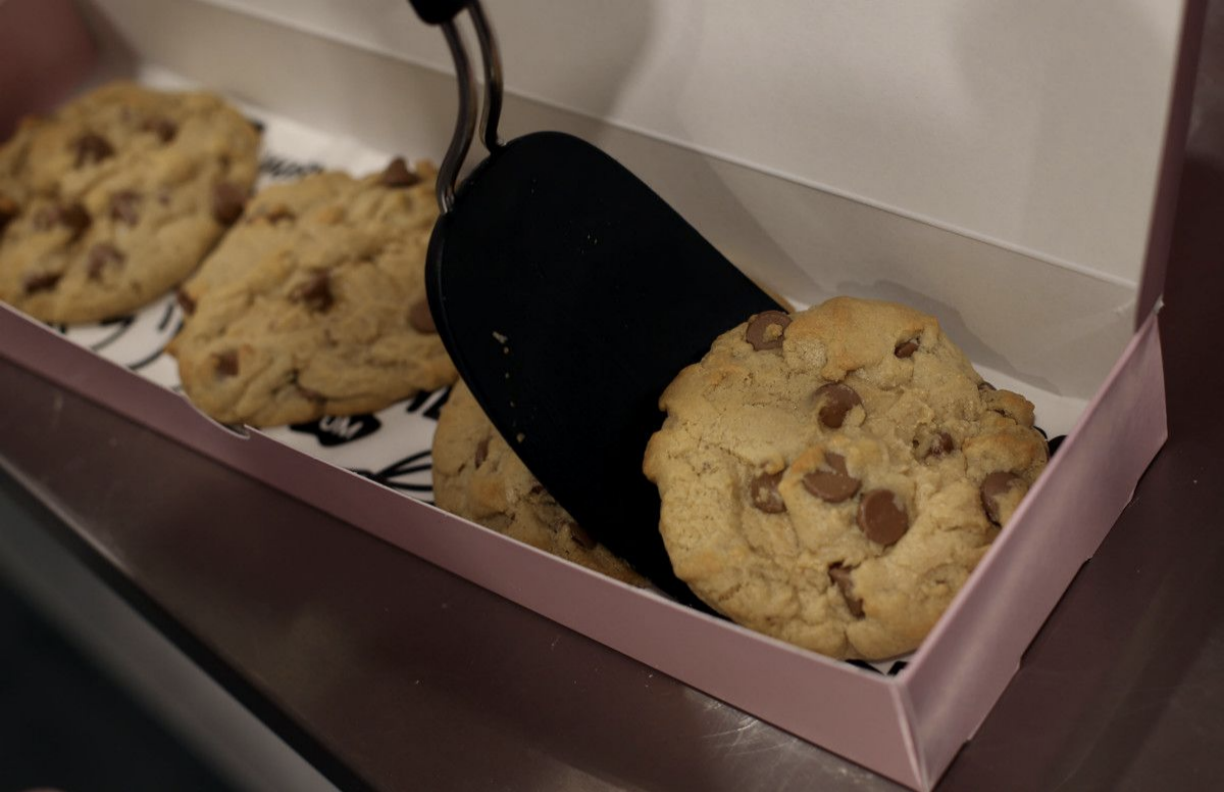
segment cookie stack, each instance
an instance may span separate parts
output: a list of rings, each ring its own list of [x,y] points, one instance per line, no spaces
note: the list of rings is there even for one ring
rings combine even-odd
[[[424,258],[436,214],[432,165],[395,159],[383,172],[358,179],[339,172],[315,174],[250,195],[259,172],[259,130],[221,98],[208,92],[166,93],[122,82],[108,84],[70,103],[48,118],[27,118],[0,151],[0,299],[43,321],[68,324],[105,320],[129,314],[177,288],[185,325],[167,350],[177,357],[182,388],[197,407],[220,422],[264,427],[377,410],[401,399],[454,382],[456,373],[433,326],[424,297]]]

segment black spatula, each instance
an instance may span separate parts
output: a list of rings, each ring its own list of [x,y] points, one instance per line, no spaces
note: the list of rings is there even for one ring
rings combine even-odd
[[[696,599],[673,574],[658,531],[659,495],[640,469],[648,437],[660,426],[659,395],[682,368],[700,358],[717,335],[778,303],[752,283],[646,185],[602,151],[572,136],[542,131],[500,144],[496,131],[501,100],[500,68],[492,35],[478,2],[411,0],[424,22],[441,25],[452,50],[460,86],[460,109],[454,140],[440,169],[438,194],[443,213],[432,235],[427,266],[428,298],[436,325],[460,373],[491,420],[536,477],[588,532],[663,590],[690,604]],[[486,88],[482,138],[490,153],[455,190],[454,179],[475,134],[475,83],[454,17],[466,8],[481,44]]]

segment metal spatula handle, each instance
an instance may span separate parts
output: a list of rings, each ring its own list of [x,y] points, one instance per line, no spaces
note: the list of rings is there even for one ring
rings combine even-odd
[[[478,0],[409,0],[423,22],[441,27],[454,60],[458,86],[458,113],[451,143],[440,167],[437,182],[437,200],[442,213],[452,210],[459,171],[468,153],[475,131],[476,84],[468,55],[455,19],[461,11],[467,10],[479,40],[484,71],[485,92],[481,124],[483,144],[491,154],[503,146],[497,132],[501,110],[503,82],[499,51],[491,28]]]
[[[470,0],[410,0],[410,3],[419,17],[427,24],[436,25],[450,22],[468,5]]]

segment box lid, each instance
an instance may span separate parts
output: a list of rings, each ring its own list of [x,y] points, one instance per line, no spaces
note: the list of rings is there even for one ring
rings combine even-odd
[[[1153,211],[1168,188],[1160,180],[1184,140],[1184,108],[1175,104],[1177,71],[1192,51],[1183,35],[1187,4],[1162,0],[1092,0],[1071,5],[957,1],[845,3],[838,0],[786,0],[765,6],[731,2],[640,0],[629,5],[580,0],[488,0],[486,6],[500,40],[509,92],[885,210],[1137,289],[1146,264],[1167,247],[1167,231]],[[440,35],[419,23],[403,0],[208,1],[448,72],[451,62]],[[528,130],[532,121],[507,114],[505,123]],[[751,214],[770,211],[748,197],[742,208]],[[1144,294],[1137,317],[1145,315],[1152,299]]]

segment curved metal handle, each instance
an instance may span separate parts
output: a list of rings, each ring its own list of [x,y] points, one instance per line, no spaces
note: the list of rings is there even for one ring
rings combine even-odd
[[[436,196],[441,213],[449,212],[453,207],[458,173],[468,153],[475,130],[476,118],[474,112],[476,100],[476,86],[472,75],[468,56],[459,31],[453,21],[447,21],[441,25],[454,61],[458,85],[458,112],[451,142],[439,168],[436,183]]]
[[[426,24],[437,25],[449,22],[467,5],[467,0],[409,0],[415,12]]]
[[[458,85],[458,113],[450,145],[439,168],[436,191],[439,207],[444,214],[453,208],[459,171],[469,151],[475,131],[476,84],[465,45],[455,21],[457,14],[466,9],[471,17],[480,46],[484,72],[485,91],[481,125],[483,144],[491,154],[503,146],[497,132],[502,104],[503,82],[499,52],[490,24],[478,0],[409,0],[421,20],[441,27],[454,61]]]

